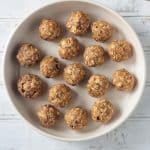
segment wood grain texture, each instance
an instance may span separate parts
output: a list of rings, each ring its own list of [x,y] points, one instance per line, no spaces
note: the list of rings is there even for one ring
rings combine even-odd
[[[102,137],[88,141],[84,142],[74,142],[68,143],[46,138],[31,130],[19,117],[14,109],[11,104],[4,88],[4,84],[2,78],[2,60],[5,50],[6,42],[14,28],[18,25],[22,18],[37,8],[50,2],[52,0],[6,0],[1,2],[0,9],[0,150],[42,150],[40,149],[49,150],[88,150],[149,150],[150,144],[150,108],[149,110],[150,102],[149,98],[150,96],[150,67],[147,68],[147,75],[146,86],[143,95],[139,104],[137,108],[128,120],[116,130]],[[96,0],[113,9],[120,13],[134,29],[137,33],[142,43],[145,53],[146,59],[146,63],[150,65],[150,1],[146,0]]]
[[[149,142],[150,136],[147,132],[147,130],[143,130],[143,126],[148,129],[150,125],[150,121],[146,119],[140,121],[137,119],[130,119],[125,122],[123,126],[122,126],[110,133],[102,137],[97,138],[89,141],[79,142],[67,142],[57,141],[53,139],[49,139],[40,135],[34,131],[31,131],[31,129],[28,129],[26,125],[23,121],[17,120],[6,120],[0,121],[0,125],[1,133],[0,140],[1,141],[0,148],[2,150],[42,150],[40,149],[49,150],[149,150],[150,144]]]

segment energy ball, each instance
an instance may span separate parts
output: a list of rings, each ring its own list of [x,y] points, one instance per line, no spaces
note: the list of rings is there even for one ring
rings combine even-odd
[[[113,61],[120,62],[128,59],[132,56],[133,50],[131,44],[124,40],[116,40],[112,42],[111,42],[110,46],[109,44],[108,53],[109,55]]]
[[[64,59],[72,59],[74,57],[79,55],[80,51],[80,45],[77,39],[72,37],[67,37],[69,38],[65,38],[60,41],[60,45],[59,52],[60,57]]]
[[[59,107],[63,107],[68,105],[72,98],[72,92],[70,88],[64,84],[57,84],[55,85],[50,88],[48,98],[49,102],[51,102],[54,106]]]
[[[130,73],[125,69],[122,69],[115,71],[112,76],[112,82],[114,86],[115,84],[115,86],[118,90],[125,91],[129,91],[133,90],[136,84],[136,79],[134,75]]]
[[[20,65],[25,67],[29,67],[39,62],[41,58],[41,55],[40,50],[39,50],[34,46],[32,44],[26,43],[24,44],[22,44],[19,49],[17,54],[16,57]]]
[[[38,97],[42,94],[43,88],[42,80],[36,75],[32,74],[27,74],[22,76],[21,76],[18,81],[17,83],[17,87],[19,92],[23,97],[27,98],[34,99]]]
[[[89,79],[87,85],[87,90],[89,94],[90,95],[94,97],[98,97],[102,96],[106,93],[110,86],[110,82],[109,82],[108,78],[103,75],[98,75],[98,74],[96,75],[92,75]]]
[[[76,108],[72,108],[65,113],[65,115],[64,119],[66,123],[67,126],[72,129],[78,130],[83,128],[87,126],[88,122],[88,115],[86,110],[78,107],[74,107]]]
[[[73,86],[78,84],[79,83],[84,79],[85,75],[85,71],[82,65],[77,63],[73,63],[75,64],[71,64],[67,66],[64,70],[64,79],[68,84],[73,85]]]
[[[105,123],[109,122],[112,118],[114,114],[114,108],[110,101],[103,99],[101,100],[97,100],[93,105],[91,109],[91,116],[94,121]]]
[[[67,27],[68,31],[76,35],[82,35],[87,32],[90,26],[90,17],[88,15],[81,11],[73,11],[68,19],[66,25],[66,29]]]
[[[94,67],[100,65],[102,65],[104,63],[105,57],[105,52],[103,48],[101,46],[97,45],[94,45],[90,46],[86,47],[86,48],[84,52],[83,58],[84,64],[88,66],[89,67]]]
[[[43,127],[50,128],[55,125],[60,116],[60,113],[56,108],[49,104],[45,104],[47,105],[43,105],[38,109],[37,114],[37,116],[39,120],[40,123]]]
[[[47,78],[53,78],[57,76],[60,72],[61,70],[61,65],[57,58],[50,56],[45,56],[40,63],[40,72]]]
[[[104,42],[110,38],[112,36],[113,30],[112,26],[108,23],[104,21],[96,20],[98,21],[94,21],[91,26],[92,36],[96,41],[100,41]]]
[[[42,39],[50,41],[55,39],[59,37],[61,33],[61,29],[57,22],[53,20],[49,19],[43,19],[40,24],[39,27],[39,34]]]

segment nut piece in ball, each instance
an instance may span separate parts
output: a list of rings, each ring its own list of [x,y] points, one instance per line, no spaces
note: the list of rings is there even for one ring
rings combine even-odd
[[[40,72],[47,78],[53,78],[57,76],[57,74],[58,76],[61,70],[61,65],[57,58],[50,56],[45,56],[40,63]]]
[[[66,29],[67,27],[68,31],[76,35],[82,35],[87,32],[90,26],[90,17],[86,14],[81,11],[73,11],[68,19],[66,25]]]
[[[87,47],[86,46],[83,57],[84,61],[83,59],[85,65],[87,65],[89,67],[94,67],[100,65],[102,65],[104,63],[105,57],[105,52],[103,48],[101,46],[97,45],[92,45]]]
[[[134,75],[130,73],[125,69],[122,69],[115,71],[112,76],[112,82],[114,86],[115,84],[115,86],[118,90],[125,91],[129,91],[133,90],[136,84],[136,79]]]
[[[36,75],[31,74],[28,74],[21,76],[18,81],[17,83],[17,87],[19,92],[23,97],[28,98],[34,99],[38,97],[42,94],[43,87],[42,84],[42,80]]]
[[[90,95],[94,97],[98,97],[102,96],[106,93],[110,86],[110,82],[109,82],[108,78],[103,75],[98,75],[98,74],[96,75],[92,75],[89,79],[87,85],[87,90],[89,94]]]
[[[61,32],[61,31],[60,27],[56,21],[49,19],[43,19],[40,24],[39,27],[39,34],[42,39],[50,41],[55,39],[59,37]]]
[[[41,58],[41,55],[40,50],[39,50],[34,46],[32,44],[26,43],[27,44],[22,44],[19,49],[17,54],[16,57],[20,65],[25,67],[29,67],[39,62]]]
[[[109,122],[112,118],[114,114],[114,108],[110,101],[103,99],[101,100],[97,100],[93,105],[91,109],[91,116],[94,121],[105,123]]]
[[[61,40],[59,46],[60,44],[59,53],[60,57],[64,59],[72,59],[74,57],[79,55],[80,51],[80,45],[77,39],[72,37],[67,37],[69,38],[65,38]]]
[[[131,44],[124,40],[116,40],[112,42],[111,42],[110,46],[109,44],[108,53],[109,55],[112,60],[118,62],[123,61],[128,59],[132,56],[133,52],[133,50]]]
[[[72,108],[65,113],[65,115],[64,119],[67,126],[72,129],[78,130],[83,128],[87,126],[88,122],[88,115],[86,110],[78,107],[74,107],[76,108]]]
[[[96,20],[98,21],[94,21],[91,26],[92,36],[96,41],[100,41],[104,42],[110,38],[112,36],[113,30],[112,26],[108,23],[104,21]]]
[[[73,85],[73,86],[78,84],[84,79],[85,75],[85,71],[82,65],[77,63],[73,63],[75,64],[71,64],[66,67],[65,67],[64,72],[63,76],[64,74],[64,79],[68,84]]]
[[[39,120],[40,123],[43,127],[50,128],[55,125],[60,116],[60,112],[54,107],[52,105],[46,104],[47,105],[43,105],[38,109],[37,114],[37,116]]]
[[[72,92],[70,88],[64,84],[57,84],[55,85],[50,88],[48,98],[49,102],[51,102],[54,106],[59,107],[63,107],[68,105],[72,98]]]

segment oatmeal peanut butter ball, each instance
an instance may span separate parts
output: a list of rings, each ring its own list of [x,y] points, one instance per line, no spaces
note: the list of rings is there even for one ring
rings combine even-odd
[[[75,108],[72,108],[65,113],[65,115],[64,119],[67,126],[72,129],[78,130],[83,128],[87,126],[88,122],[88,115],[86,110],[82,108],[78,107],[73,107]]]
[[[110,46],[109,44],[108,53],[109,55],[112,60],[118,62],[123,61],[128,59],[132,56],[133,52],[133,51],[132,47],[130,43],[124,40],[113,40],[115,41],[111,42]]]
[[[41,58],[41,56],[40,49],[39,51],[36,47],[29,43],[25,43],[21,45],[16,56],[17,59],[20,65],[25,67],[29,67],[39,62]]]
[[[81,11],[73,11],[69,17],[66,24],[66,29],[67,27],[68,31],[76,35],[81,35],[87,32],[90,26],[90,17],[88,15]]]
[[[115,86],[118,90],[125,91],[129,91],[133,90],[136,84],[136,79],[134,75],[130,73],[125,69],[121,69],[116,71],[115,71],[113,75],[112,76],[112,82],[114,86],[115,84]]]
[[[71,64],[66,67],[65,67],[64,72],[63,76],[64,74],[64,79],[68,84],[73,85],[73,86],[78,84],[79,83],[84,79],[85,75],[85,71],[82,65],[78,63],[73,63],[75,64]]]
[[[49,102],[51,102],[51,104],[57,107],[63,107],[68,105],[72,98],[72,92],[70,88],[64,84],[57,84],[55,85],[50,88],[48,98]]]
[[[40,123],[43,127],[50,128],[55,125],[60,116],[60,112],[53,106],[49,104],[45,104],[47,105],[43,105],[38,109],[37,113],[37,117],[38,117]]]
[[[102,96],[106,93],[110,86],[110,84],[108,78],[103,75],[102,75],[96,74],[98,75],[92,75],[89,79],[87,85],[87,90],[89,94],[90,95],[94,97],[98,97]]]
[[[108,23],[104,21],[98,20],[96,21],[94,21],[91,26],[92,36],[96,41],[100,41],[104,42],[110,38],[112,36],[113,30],[112,26]]]
[[[91,109],[91,116],[94,121],[105,123],[109,122],[112,118],[114,114],[114,108],[110,101],[103,99],[101,100],[97,100],[93,105]]]
[[[42,84],[42,80],[36,75],[31,74],[28,74],[21,76],[18,81],[17,83],[17,87],[19,92],[23,97],[27,98],[34,99],[38,97],[42,94],[43,87]]]
[[[89,67],[94,67],[100,65],[102,65],[104,62],[105,58],[104,54],[105,56],[105,52],[104,50],[101,46],[97,45],[92,45],[87,47],[86,46],[83,57],[84,64],[88,66]]]
[[[72,37],[67,37],[69,38],[64,38],[60,41],[59,46],[60,44],[59,53],[60,57],[64,59],[70,59],[74,57],[79,55],[80,51],[80,45],[77,39]]]
[[[42,39],[50,41],[55,39],[59,37],[61,33],[61,29],[59,25],[56,21],[49,19],[43,19],[40,24],[39,27],[39,34]]]
[[[61,65],[57,58],[50,56],[45,56],[40,63],[40,72],[47,78],[53,78],[57,76],[60,72],[61,70]]]

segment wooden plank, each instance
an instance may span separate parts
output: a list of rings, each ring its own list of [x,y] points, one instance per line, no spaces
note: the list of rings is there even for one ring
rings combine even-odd
[[[1,131],[0,142],[1,140],[0,149],[3,150],[22,150],[33,149],[40,150],[42,149],[47,150],[51,149],[52,150],[84,150],[133,150],[148,150],[148,147],[150,147],[150,132],[148,132],[148,131],[150,124],[150,120],[140,120],[132,119],[134,120],[129,120],[117,129],[110,133],[106,135],[89,141],[79,142],[65,142],[59,141],[52,139],[50,139],[40,135],[34,131],[31,131],[22,121],[18,120],[10,120],[0,121],[0,127]]]

